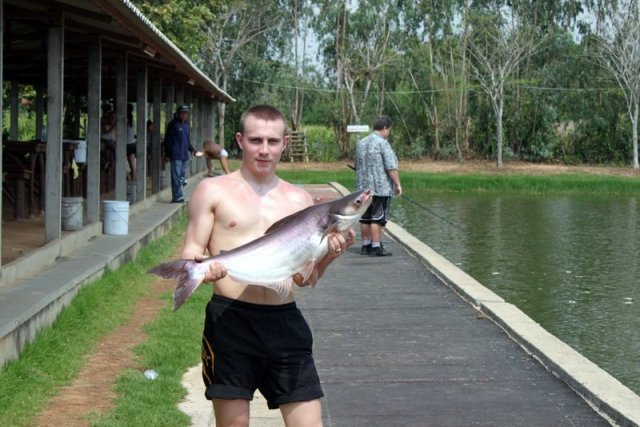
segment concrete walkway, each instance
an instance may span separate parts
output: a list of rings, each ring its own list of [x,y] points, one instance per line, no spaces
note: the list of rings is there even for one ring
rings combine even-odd
[[[374,258],[361,256],[355,246],[333,266],[319,286],[309,292],[299,292],[298,300],[314,331],[315,357],[326,395],[324,403],[324,420],[326,426],[460,426],[483,425],[508,426],[597,426],[609,424],[564,383],[546,370],[532,357],[525,352],[486,316],[469,305],[448,288],[417,259],[396,242],[388,241],[384,247],[394,253],[392,257]]]
[[[390,223],[387,228],[390,237],[385,246],[395,254],[387,258],[360,257],[358,243],[334,263],[316,289],[298,289],[297,299],[314,332],[316,362],[326,395],[323,401],[323,418],[326,426],[465,426],[470,425],[575,426],[607,425],[609,420],[621,425],[637,426],[640,422],[640,398],[625,387],[545,331],[514,307],[475,281],[396,225]],[[50,324],[64,305],[68,304],[81,286],[99,277],[106,268],[114,268],[132,258],[144,243],[167,229],[185,206],[167,203],[167,197],[162,195],[139,205],[130,220],[128,236],[106,236],[101,234],[83,240],[76,236],[68,248],[47,268],[38,272],[34,263],[32,276],[0,286],[0,365],[15,357],[20,348],[42,328]],[[211,405],[203,398],[198,370],[194,369],[185,376],[185,384],[190,391],[189,412],[200,411],[200,418],[193,418],[194,425],[207,424],[211,419]],[[258,418],[253,425],[279,425],[279,411],[265,411],[265,402],[258,397],[252,404],[252,412]],[[309,190],[319,199],[331,198],[332,192],[327,186],[309,186]],[[577,392],[589,399],[597,413]],[[192,178],[187,195],[198,179]]]

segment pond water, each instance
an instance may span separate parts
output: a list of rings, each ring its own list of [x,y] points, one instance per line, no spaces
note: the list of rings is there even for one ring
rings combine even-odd
[[[391,209],[392,219],[477,280],[520,309],[546,329],[618,379],[640,395],[640,197],[596,195],[548,195],[477,193],[438,193],[412,190],[404,197],[394,199]]]

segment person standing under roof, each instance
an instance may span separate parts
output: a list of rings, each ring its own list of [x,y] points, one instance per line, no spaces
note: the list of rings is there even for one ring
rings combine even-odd
[[[190,153],[200,158],[204,153],[195,150],[191,143],[190,136],[190,129],[188,121],[189,109],[188,105],[180,105],[177,109],[175,116],[168,124],[166,129],[164,141],[165,149],[165,160],[169,160],[171,165],[171,175],[172,203],[184,203],[183,184],[185,176],[185,171],[188,164]]]

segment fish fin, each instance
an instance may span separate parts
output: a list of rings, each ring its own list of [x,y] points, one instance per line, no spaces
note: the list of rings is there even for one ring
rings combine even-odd
[[[286,227],[288,224],[296,222],[299,218],[305,215],[307,211],[312,210],[317,210],[319,205],[312,205],[305,208],[299,211],[289,215],[279,220],[274,223],[265,231],[265,235],[273,232],[279,229]]]
[[[174,290],[173,299],[173,311],[175,312],[195,291],[198,287],[201,282],[202,282],[202,278],[191,278],[193,279],[182,280],[177,284]]]
[[[309,278],[316,264],[314,261],[310,260],[304,263],[301,269],[298,273],[303,276],[303,280],[302,283],[306,282]],[[315,284],[313,284],[312,287],[315,287]]]
[[[290,277],[289,279],[281,281],[263,284],[262,286],[266,287],[276,292],[280,297],[283,301],[289,294],[292,288],[294,280]]]
[[[177,279],[178,283],[174,291],[173,298],[173,310],[176,311],[197,288],[204,278],[205,269],[196,267],[201,264],[192,260],[177,260],[161,264],[149,270],[149,272],[166,279]]]

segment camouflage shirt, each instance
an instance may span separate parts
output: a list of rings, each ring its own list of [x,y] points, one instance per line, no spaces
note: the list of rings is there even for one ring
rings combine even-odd
[[[389,142],[374,132],[359,141],[356,147],[355,163],[356,169],[356,184],[357,190],[368,188],[372,191],[374,196],[392,196],[394,193],[394,185],[387,171],[390,170],[398,169],[398,160]]]

